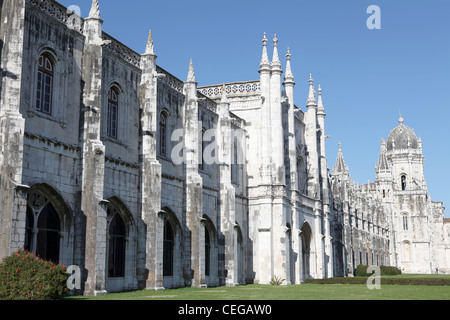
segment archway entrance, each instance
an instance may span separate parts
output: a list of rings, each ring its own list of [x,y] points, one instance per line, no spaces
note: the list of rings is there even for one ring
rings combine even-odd
[[[311,248],[312,232],[310,227],[307,222],[303,226],[301,231],[302,231],[301,235],[302,239],[302,261],[303,279],[307,279],[312,278],[311,269]]]

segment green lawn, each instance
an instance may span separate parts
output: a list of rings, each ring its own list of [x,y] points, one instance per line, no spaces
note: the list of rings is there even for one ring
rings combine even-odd
[[[370,290],[364,285],[335,285],[303,284],[305,285],[285,286],[251,285],[235,287],[223,287],[203,289],[193,288],[169,289],[161,291],[145,290],[114,294],[98,297],[72,297],[66,299],[99,300],[192,300],[303,300],[450,300],[450,286],[434,286],[382,285],[380,290]],[[401,277],[422,277],[424,276],[403,275]]]

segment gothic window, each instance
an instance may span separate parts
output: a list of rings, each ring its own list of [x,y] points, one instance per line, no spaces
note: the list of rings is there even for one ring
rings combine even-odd
[[[205,157],[204,152],[207,146],[204,138],[205,138],[206,129],[204,127],[202,130],[200,145],[200,153],[201,151],[199,165],[199,170],[205,170]]]
[[[234,142],[232,148],[233,152],[231,168],[231,178],[232,182],[238,183],[239,179],[239,173],[238,154],[238,150],[236,142],[235,144]]]
[[[209,232],[207,228],[205,226],[205,275],[208,276],[210,275],[211,251],[211,241]]]
[[[117,139],[118,135],[118,122],[119,100],[119,94],[117,90],[118,89],[112,88],[109,90],[108,97],[107,120],[107,136],[111,138]]]
[[[174,233],[172,228],[169,222],[167,221],[166,220],[164,227],[164,233],[163,256],[163,275],[166,276],[173,276],[174,248]]]
[[[39,59],[37,80],[36,93],[36,110],[45,114],[52,115],[53,86],[54,78],[54,64],[52,58],[47,54],[42,54]]]
[[[25,225],[25,238],[24,249],[33,252],[41,258],[59,264],[60,240],[61,227],[59,217],[54,207],[44,195],[39,192],[33,192],[28,197],[28,204]]]
[[[404,231],[408,231],[408,217],[407,215],[403,215],[403,229]]]
[[[125,224],[119,214],[116,214],[112,220],[110,224],[109,231],[109,245],[108,276],[112,278],[124,277],[125,273],[125,243],[126,233]]]
[[[36,250],[36,254],[40,256],[42,259],[54,262],[55,263],[59,263],[59,241],[60,225],[58,216],[53,206],[50,203],[40,212],[37,227],[38,228]]]
[[[168,118],[166,112],[162,112],[160,115],[159,128],[159,135],[160,133],[159,140],[159,152],[161,156],[167,156],[167,120]]]
[[[407,180],[406,175],[402,175],[401,178],[401,183],[402,191],[406,191],[407,187]]]

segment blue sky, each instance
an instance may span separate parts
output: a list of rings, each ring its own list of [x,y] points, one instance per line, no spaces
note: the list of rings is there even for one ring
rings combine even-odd
[[[321,83],[326,111],[326,133],[331,136],[327,143],[327,153],[330,169],[334,165],[340,140],[351,176],[361,184],[375,180],[375,165],[378,159],[381,138],[387,139],[389,132],[398,125],[399,109],[407,124],[422,138],[426,160],[425,173],[432,201],[442,201],[447,207],[446,216],[450,218],[450,120],[450,0],[340,0],[241,1],[183,0],[161,1],[135,0],[100,0],[104,31],[140,53],[144,52],[148,31],[152,30],[159,65],[181,79],[186,80],[189,59],[193,58],[197,81],[201,85],[258,79],[262,34],[266,32],[270,41],[277,33],[280,53],[290,47],[296,84],[296,105],[304,111],[308,92],[308,76],[312,73],[316,87]],[[381,10],[381,30],[369,30],[365,24],[370,15],[365,12],[370,5],[378,5]],[[84,18],[89,12],[92,0],[60,0],[64,6],[78,5]],[[284,55],[282,61],[285,68]]]

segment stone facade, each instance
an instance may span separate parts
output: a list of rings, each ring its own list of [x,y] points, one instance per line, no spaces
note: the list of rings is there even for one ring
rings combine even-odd
[[[0,202],[3,208],[0,214],[0,259],[23,247],[62,264],[80,266],[82,274],[82,293],[89,295],[139,288],[156,289],[189,286],[201,287],[253,283],[268,284],[274,276],[285,279],[285,284],[300,284],[306,279],[351,275],[358,264],[392,265],[404,268],[406,272],[431,273],[437,268],[447,273],[450,260],[450,223],[444,221],[444,205],[430,201],[424,176],[421,142],[402,122],[382,145],[376,182],[362,187],[352,182],[341,149],[331,174],[326,157],[325,111],[321,87],[317,93],[311,76],[305,112],[295,105],[291,53],[287,51],[285,71],[279,57],[277,36],[273,40],[273,58],[269,61],[268,40],[264,35],[259,80],[198,87],[192,60],[184,82],[157,65],[151,32],[144,54],[138,54],[103,31],[99,2],[94,0],[89,16],[84,19],[73,14],[54,0],[2,0],[1,5],[1,65],[2,71],[0,117]]]

